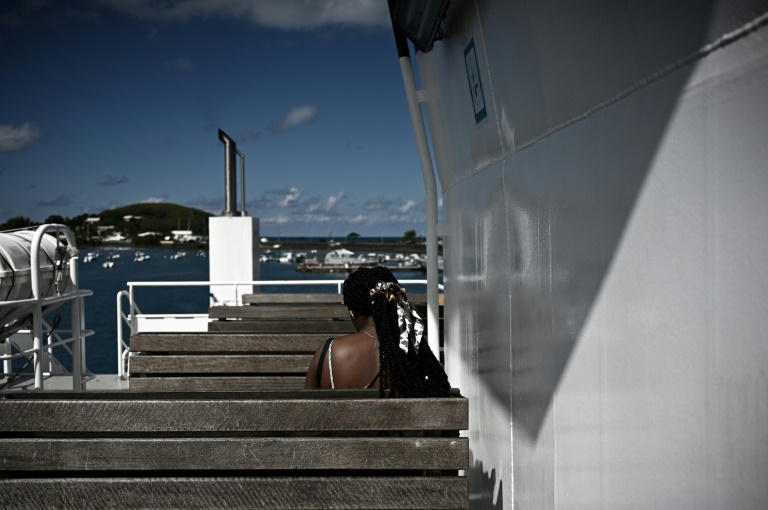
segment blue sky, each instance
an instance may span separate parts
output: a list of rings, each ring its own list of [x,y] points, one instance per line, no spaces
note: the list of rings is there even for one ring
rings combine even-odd
[[[247,211],[261,220],[261,235],[281,235],[342,236],[354,230],[364,236],[400,235],[409,229],[425,233],[423,183],[385,1],[215,0],[158,1],[154,0],[3,0],[0,4],[0,222],[21,214],[39,222],[54,214],[73,216],[140,202],[165,202],[191,206],[219,214],[224,208],[224,149],[216,134],[219,127],[233,137],[246,157]]]

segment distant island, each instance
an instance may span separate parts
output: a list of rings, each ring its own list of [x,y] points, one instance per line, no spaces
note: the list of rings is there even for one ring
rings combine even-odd
[[[51,215],[41,222],[22,216],[13,217],[0,225],[0,231],[32,227],[46,223],[57,223],[67,225],[75,235],[78,246],[109,245],[188,247],[206,247],[208,238],[208,220],[213,214],[198,209],[169,203],[138,203],[93,214],[83,214],[71,218],[58,215]],[[408,230],[399,241],[379,242],[361,239],[358,233],[352,232],[334,244],[355,251],[385,251],[405,253],[425,253],[424,241],[412,230]],[[284,240],[263,238],[261,244],[262,250],[274,249],[275,243],[280,243],[283,250],[329,249],[329,241],[313,241],[301,239]]]
[[[212,214],[198,209],[169,203],[140,203],[103,211],[97,214],[84,214],[70,218],[57,215],[48,216],[42,223],[22,216],[12,218],[0,225],[0,231],[23,228],[46,223],[60,223],[68,226],[75,235],[78,245],[113,244],[121,244],[147,246],[167,244],[187,244],[201,246],[207,244],[208,219]]]

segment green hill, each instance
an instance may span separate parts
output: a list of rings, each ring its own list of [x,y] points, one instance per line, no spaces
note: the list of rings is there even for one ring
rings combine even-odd
[[[134,237],[142,232],[158,232],[168,236],[172,230],[192,230],[194,234],[199,235],[207,234],[207,222],[211,214],[201,210],[169,203],[139,203],[101,212],[97,217],[101,217],[98,226],[114,226],[115,230]]]
[[[208,219],[212,214],[201,210],[170,203],[138,203],[94,214],[84,214],[70,218],[54,215],[50,216],[43,221],[34,221],[27,217],[19,216],[10,219],[0,225],[0,231],[34,226],[44,223],[59,223],[67,225],[75,234],[79,243],[99,242],[99,236],[113,232],[119,232],[133,239],[134,244],[156,244],[164,237],[170,235],[172,230],[191,230],[194,235],[207,235]],[[158,232],[159,236],[138,238],[138,234],[146,232]],[[85,220],[98,216],[99,222],[91,223]]]

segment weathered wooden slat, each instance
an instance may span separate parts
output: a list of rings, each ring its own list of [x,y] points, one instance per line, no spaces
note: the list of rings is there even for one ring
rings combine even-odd
[[[281,437],[247,438],[172,438],[132,439],[114,438],[90,439],[5,439],[0,442],[0,471],[45,471],[158,470],[167,471],[190,470],[313,470],[321,469],[394,470],[449,470],[468,469],[469,450],[467,438],[390,438],[386,437],[364,438],[323,438]]]
[[[253,391],[221,391],[199,392],[192,391],[170,392],[165,391],[145,392],[135,392],[120,390],[110,390],[91,389],[87,390],[47,390],[42,392],[24,391],[0,391],[0,403],[4,400],[27,401],[49,401],[120,400],[142,401],[151,400],[175,400],[201,401],[224,400],[314,400],[323,399],[348,401],[353,400],[374,400],[379,398],[377,389],[342,389],[332,390],[326,389],[308,390],[282,390],[272,389]],[[451,388],[449,397],[462,398],[459,388]],[[385,393],[389,398],[389,389]]]
[[[178,377],[169,376],[155,377],[132,377],[129,382],[129,389],[139,391],[197,391],[226,390],[230,391],[276,389],[303,389],[305,382],[305,374],[298,375],[272,376],[254,376],[250,377],[230,376],[186,377],[182,376]]]
[[[285,373],[305,373],[312,359],[313,354],[290,354],[286,355],[272,354],[199,356],[187,355],[161,355],[139,354],[130,356],[130,373],[135,374],[151,373],[202,374]]]
[[[261,400],[175,399],[167,397],[155,400],[134,398],[113,400],[91,399],[76,400],[20,399],[0,400],[0,432],[144,432],[161,431],[176,432],[273,431],[408,430],[466,430],[468,423],[468,406],[465,398],[419,399],[287,399]]]
[[[280,303],[293,304],[299,304],[303,303],[316,305],[318,304],[339,305],[343,303],[343,298],[342,294],[332,293],[299,293],[295,294],[285,293],[268,294],[263,293],[259,294],[246,294],[242,296],[243,303],[256,305],[263,304],[276,304]]]
[[[467,477],[336,477],[318,478],[292,477],[288,478],[158,478],[64,479],[60,478],[0,480],[0,507],[18,510],[52,508],[67,510],[117,508],[128,510],[139,509],[191,510],[216,508],[270,510],[307,509],[430,509],[464,510],[469,508],[469,490]]]
[[[256,305],[265,304],[277,304],[281,303],[290,304],[299,304],[303,303],[312,304],[328,304],[332,305],[339,304],[343,304],[343,294],[296,294],[282,293],[280,294],[247,294],[242,296],[243,303]],[[409,302],[414,304],[419,303],[427,303],[427,293],[408,293]],[[445,295],[441,292],[438,296],[439,305],[442,307]]]
[[[332,306],[312,306],[308,305],[294,306],[285,305],[277,306],[264,305],[260,306],[216,306],[209,308],[209,318],[235,318],[269,320],[295,320],[350,319],[348,309],[342,305]]]
[[[278,334],[274,333],[260,334],[237,333],[233,334],[221,333],[141,333],[132,336],[130,348],[132,352],[204,352],[208,353],[219,352],[313,352],[326,339],[315,334]]]
[[[351,333],[355,331],[354,327],[350,321],[319,321],[315,320],[299,321],[292,321],[288,320],[278,321],[253,321],[243,320],[221,321],[209,322],[208,328],[209,332],[240,332],[263,333],[312,333],[333,335],[339,333],[344,334]]]

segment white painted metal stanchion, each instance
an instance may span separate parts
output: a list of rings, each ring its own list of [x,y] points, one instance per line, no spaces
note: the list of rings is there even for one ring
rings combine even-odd
[[[422,114],[419,102],[411,59],[407,49],[407,42],[398,43],[399,60],[409,109],[417,145],[424,183],[426,199],[426,232],[427,248],[426,252],[427,268],[427,322],[429,345],[435,356],[439,358],[439,313],[438,290],[438,254],[437,233],[438,217],[436,181]],[[405,45],[405,50],[401,50],[401,45]]]

